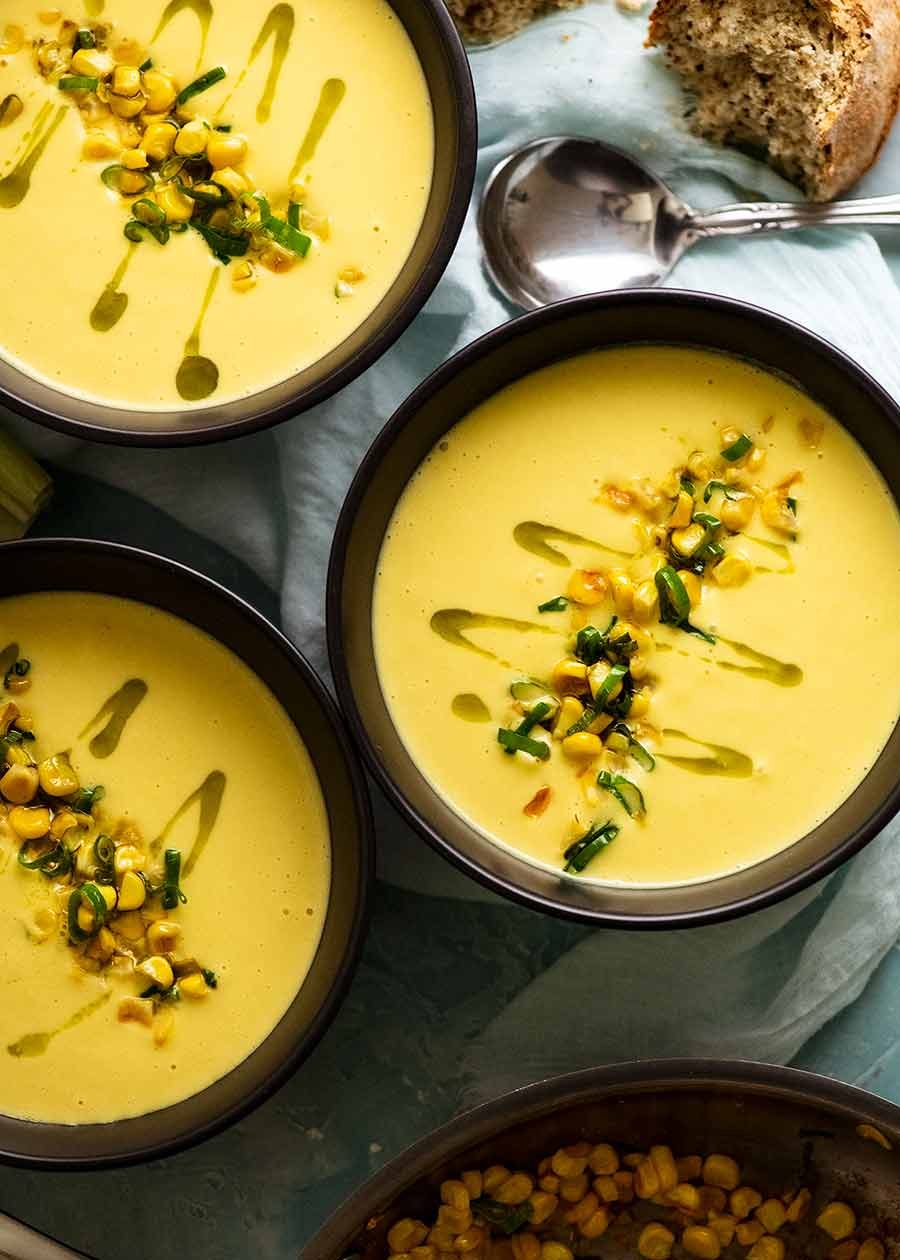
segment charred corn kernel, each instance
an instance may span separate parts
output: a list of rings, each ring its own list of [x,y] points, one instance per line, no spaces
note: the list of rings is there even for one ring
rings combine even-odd
[[[176,100],[177,90],[170,76],[159,70],[152,68],[143,73],[143,90],[147,98],[147,109],[153,113],[164,113],[170,109]]]
[[[764,1236],[753,1244],[748,1254],[748,1260],[784,1260],[785,1254],[785,1245],[781,1240],[770,1236]]]
[[[617,1202],[619,1199],[619,1189],[614,1176],[610,1174],[601,1174],[594,1179],[593,1184],[594,1191],[603,1202],[608,1203]]]
[[[39,781],[38,771],[34,767],[18,765],[12,765],[0,779],[0,794],[9,802],[15,805],[26,805],[32,801],[38,789]]]
[[[520,1205],[528,1199],[534,1188],[533,1178],[527,1174],[519,1172],[514,1174],[500,1185],[494,1193],[495,1200],[507,1205]]]
[[[762,1195],[752,1187],[743,1186],[733,1191],[729,1198],[729,1207],[732,1214],[739,1220],[746,1218],[763,1203]]]
[[[801,1188],[791,1200],[786,1209],[786,1220],[790,1223],[796,1223],[804,1217],[808,1211],[811,1204],[811,1194],[807,1189]]]
[[[120,1022],[137,1022],[151,1027],[153,1020],[153,1005],[151,1000],[134,997],[126,997],[121,1000],[117,1009],[117,1017]]]
[[[167,989],[171,987],[174,981],[174,974],[170,963],[164,957],[154,956],[143,960],[135,969],[140,975],[147,978],[150,983],[161,989]]]
[[[672,528],[683,528],[691,524],[695,506],[693,496],[684,490],[680,490],[678,494],[675,505],[667,523]]]
[[[541,1243],[541,1260],[573,1260],[573,1253],[568,1246],[558,1242],[551,1241]]]
[[[171,1009],[160,1009],[154,1015],[152,1026],[152,1032],[153,1042],[157,1047],[161,1047],[167,1043],[174,1029],[175,1021],[174,1014]]]
[[[87,160],[104,160],[117,157],[121,150],[121,145],[118,139],[111,136],[101,130],[88,130],[85,135],[82,145],[82,157]]]
[[[113,71],[113,62],[109,54],[99,49],[93,49],[80,49],[73,54],[70,64],[70,69],[73,74],[101,79],[106,79]]]
[[[54,797],[69,795],[77,791],[80,786],[79,780],[69,761],[68,756],[64,754],[59,754],[47,758],[40,762],[38,768],[41,788],[45,794]]]
[[[630,615],[633,607],[634,593],[634,587],[631,577],[622,569],[611,570],[608,576],[609,587],[612,593],[616,609],[619,614],[625,616]]]
[[[597,1175],[613,1175],[619,1168],[619,1159],[614,1147],[609,1144],[602,1143],[593,1147],[588,1159],[589,1168]]]
[[[726,1206],[726,1195],[724,1190],[716,1186],[702,1185],[699,1189],[701,1208],[703,1212],[708,1213],[713,1211],[720,1212],[724,1211]]]
[[[714,1214],[709,1219],[709,1226],[716,1234],[723,1249],[727,1249],[731,1244],[735,1235],[736,1221],[734,1217],[729,1214]]]
[[[653,1162],[649,1157],[645,1157],[635,1170],[634,1189],[637,1196],[642,1199],[649,1199],[659,1194],[661,1186],[658,1173]]]
[[[592,1240],[600,1237],[608,1230],[613,1218],[612,1214],[606,1206],[599,1206],[587,1219],[580,1222],[577,1228],[580,1235],[583,1239]]]
[[[594,606],[600,604],[606,599],[608,592],[607,582],[602,573],[589,570],[576,570],[571,576],[567,585],[567,595],[573,601],[583,606]]]
[[[146,99],[142,93],[127,97],[110,93],[108,102],[110,111],[117,117],[123,119],[134,119],[144,110]]]
[[[729,1156],[718,1154],[712,1154],[705,1159],[702,1168],[702,1178],[705,1185],[731,1191],[737,1188],[740,1182],[740,1169],[736,1161]]]
[[[752,495],[748,495],[732,500],[726,499],[719,510],[719,516],[726,528],[734,532],[738,532],[747,528],[751,522],[755,509],[756,501]]]
[[[862,1242],[856,1256],[856,1260],[885,1260],[886,1251],[884,1245],[880,1240],[873,1238],[869,1238]]]
[[[760,507],[760,511],[763,522],[770,528],[781,533],[792,534],[796,532],[797,526],[796,518],[787,503],[786,496],[776,490],[764,494]]]
[[[388,1232],[387,1241],[392,1252],[406,1252],[423,1243],[428,1235],[428,1227],[422,1222],[413,1218],[402,1218],[395,1223]]]
[[[147,939],[148,947],[153,954],[167,953],[171,951],[181,931],[180,925],[172,921],[163,919],[153,923],[147,928]],[[455,1205],[468,1207],[468,1195],[461,1183],[458,1183],[461,1187],[465,1196],[465,1202]]]
[[[676,1161],[676,1167],[678,1174],[679,1182],[686,1182],[694,1180],[700,1177],[702,1170],[702,1157],[695,1155],[677,1158]]]
[[[666,1202],[692,1214],[696,1214],[700,1211],[701,1205],[700,1193],[698,1188],[688,1183],[679,1183],[669,1189],[665,1196]]]
[[[637,1244],[639,1255],[648,1260],[667,1260],[671,1254],[675,1241],[675,1235],[667,1228],[661,1224],[654,1222],[645,1226],[640,1235]]]
[[[512,1175],[509,1169],[502,1165],[493,1165],[486,1169],[483,1174],[483,1192],[487,1195],[493,1197],[497,1189]]]
[[[239,199],[242,193],[247,191],[250,186],[246,177],[232,167],[224,167],[215,171],[213,177],[213,182],[222,187],[235,199]]]
[[[559,1201],[557,1195],[541,1190],[536,1190],[528,1197],[531,1207],[530,1226],[537,1226],[544,1223],[556,1211]]]
[[[256,286],[257,281],[255,269],[250,261],[246,260],[232,268],[232,288],[239,292],[248,292]]]
[[[110,87],[112,93],[126,97],[132,97],[141,91],[142,86],[140,72],[137,67],[126,65],[116,65],[113,71]]]
[[[717,1260],[721,1253],[721,1244],[717,1235],[712,1229],[706,1226],[690,1225],[684,1231],[681,1238],[682,1246],[686,1252],[703,1260]]]
[[[585,1173],[578,1176],[569,1178],[560,1178],[559,1197],[566,1202],[576,1203],[587,1193],[589,1185],[588,1177]]]
[[[51,822],[51,815],[50,810],[44,807],[33,807],[18,805],[10,810],[7,819],[10,826],[17,836],[22,840],[38,839],[48,834]]]
[[[893,1146],[889,1139],[878,1129],[870,1124],[863,1123],[857,1126],[856,1131],[857,1135],[863,1139],[873,1141],[887,1150],[892,1150]]]
[[[632,604],[632,614],[636,619],[646,622],[655,620],[658,612],[659,602],[658,590],[654,581],[650,579],[646,579],[638,584],[635,589]]]
[[[655,1168],[659,1182],[659,1192],[664,1194],[675,1187],[679,1181],[674,1157],[671,1148],[665,1145],[655,1145],[650,1148],[649,1157]]]
[[[755,1211],[754,1215],[764,1227],[767,1234],[775,1234],[786,1221],[786,1209],[781,1199],[771,1198],[764,1201]]]
[[[175,141],[175,153],[184,156],[198,156],[205,153],[211,132],[200,119],[194,119],[184,125],[179,131]]]
[[[517,1233],[511,1240],[514,1260],[540,1260],[541,1250],[541,1243],[533,1233]]]
[[[706,535],[705,527],[698,523],[693,523],[681,529],[674,530],[671,535],[671,543],[673,548],[679,555],[687,558],[693,555],[694,551],[701,545]]]
[[[625,1169],[615,1172],[613,1178],[617,1187],[620,1202],[627,1203],[632,1202],[634,1197],[633,1173]]]
[[[483,1187],[482,1173],[478,1170],[467,1171],[462,1173],[461,1179],[471,1199],[476,1198],[481,1196]]]
[[[207,157],[214,170],[218,170],[228,167],[237,167],[246,159],[248,150],[248,142],[245,136],[234,133],[227,134],[215,133],[209,139],[206,151]]]
[[[120,160],[123,167],[129,170],[142,170],[148,166],[148,160],[146,152],[141,149],[137,148],[127,150],[123,152]]]
[[[556,691],[562,694],[569,694],[575,692],[584,692],[587,688],[588,667],[582,662],[570,657],[565,657],[556,663],[551,673],[551,681]]]
[[[179,990],[181,994],[193,998],[203,998],[207,996],[209,992],[209,988],[203,975],[199,972],[193,972],[179,979]]]
[[[572,760],[586,760],[599,756],[603,751],[603,743],[599,736],[586,731],[574,733],[563,738],[562,745],[564,753]]]
[[[840,1241],[850,1236],[856,1228],[856,1215],[850,1206],[840,1201],[833,1201],[826,1206],[816,1219],[817,1226],[835,1240]]]
[[[142,148],[150,159],[157,162],[164,162],[172,153],[178,132],[174,124],[166,122],[160,122],[149,125],[144,132],[142,139]]]
[[[163,184],[154,190],[155,201],[165,213],[169,222],[188,222],[192,216],[195,203],[173,184]]]
[[[827,1252],[827,1260],[856,1260],[860,1247],[859,1242],[853,1239],[847,1239],[842,1242],[836,1244]]]
[[[120,911],[130,911],[139,909],[144,903],[146,899],[146,886],[143,880],[136,871],[128,870],[123,875],[119,886],[118,905]]]
[[[756,1243],[764,1234],[764,1230],[761,1224],[756,1221],[747,1221],[738,1223],[735,1229],[735,1237],[739,1244],[746,1247],[749,1247]]]
[[[737,552],[726,555],[713,569],[713,574],[718,585],[725,587],[735,587],[743,585],[752,577],[753,567],[748,558],[742,554]]]

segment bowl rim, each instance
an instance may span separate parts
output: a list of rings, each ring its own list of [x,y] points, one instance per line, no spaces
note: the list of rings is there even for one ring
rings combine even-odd
[[[342,597],[348,548],[360,505],[379,472],[384,458],[400,434],[415,421],[420,409],[463,371],[484,358],[501,351],[519,337],[557,321],[614,306],[673,305],[686,311],[700,308],[761,323],[804,343],[812,352],[829,360],[885,413],[892,416],[900,438],[900,406],[864,367],[827,339],[784,316],[754,304],[708,292],[677,289],[637,288],[591,294],[558,302],[518,316],[478,337],[434,370],[405,399],[375,437],[357,469],[343,502],[330,551],[326,588],[326,632],[329,660],[339,704],[368,770],[395,809],[422,839],[463,873],[512,902],[576,923],[630,930],[668,930],[721,923],[767,908],[825,878],[865,847],[900,810],[900,777],[865,823],[849,834],[841,844],[799,871],[763,889],[704,909],[644,914],[573,907],[542,893],[528,891],[510,879],[486,868],[462,852],[408,802],[382,762],[355,697],[343,641]]]
[[[489,1101],[465,1110],[413,1143],[354,1191],[327,1219],[303,1250],[304,1260],[337,1260],[369,1219],[437,1165],[476,1144],[489,1141],[510,1129],[540,1117],[553,1107],[568,1107],[612,1095],[618,1098],[647,1092],[744,1089],[749,1093],[759,1092],[847,1112],[888,1132],[896,1142],[900,1141],[900,1106],[880,1096],[829,1076],[803,1069],[752,1060],[677,1057],[618,1062],[553,1076],[510,1090]]]
[[[0,1148],[0,1163],[36,1170],[79,1171],[128,1166],[175,1154],[199,1144],[232,1126],[272,1096],[297,1070],[314,1050],[335,1018],[353,981],[370,923],[372,893],[375,875],[375,830],[371,802],[363,773],[337,704],[305,656],[280,629],[251,604],[219,582],[178,561],[145,549],[109,541],[80,538],[48,537],[23,539],[0,544],[0,561],[44,549],[66,554],[111,554],[162,573],[173,573],[186,584],[203,586],[208,594],[228,605],[242,619],[255,625],[283,656],[308,687],[338,745],[351,786],[353,811],[357,820],[359,839],[359,874],[356,893],[356,910],[348,931],[336,979],[323,1002],[287,1056],[232,1105],[211,1115],[197,1127],[165,1139],[125,1147],[121,1152],[82,1157],[69,1155],[34,1156]],[[139,1120],[176,1109],[201,1094],[202,1090],[164,1108],[125,1120]],[[31,1129],[68,1127],[2,1115],[3,1122],[27,1124]],[[114,1127],[122,1121],[110,1121],[105,1125],[73,1127]],[[141,604],[150,600],[122,595]],[[243,662],[255,674],[253,665]],[[258,1045],[263,1045],[274,1029]],[[195,624],[182,615],[179,619]]]
[[[316,384],[296,390],[290,398],[236,421],[167,430],[152,429],[144,423],[133,425],[93,423],[63,415],[48,406],[37,405],[0,385],[0,402],[15,413],[51,431],[104,444],[142,448],[190,447],[225,442],[267,429],[302,414],[337,394],[376,362],[397,341],[423,307],[441,279],[454,252],[466,220],[475,179],[478,148],[478,117],[473,77],[466,50],[443,0],[416,0],[429,11],[446,58],[458,123],[458,147],[455,155],[452,185],[445,214],[430,255],[403,300],[367,341],[365,345]],[[64,405],[70,394],[26,373],[22,374]],[[400,279],[409,263],[408,256],[390,288]],[[189,409],[184,416],[202,415],[205,409]],[[145,417],[154,413],[134,409],[133,415]],[[249,401],[266,391],[262,389],[246,396]],[[390,287],[378,305],[388,301]],[[377,305],[367,318],[372,318],[378,311]]]

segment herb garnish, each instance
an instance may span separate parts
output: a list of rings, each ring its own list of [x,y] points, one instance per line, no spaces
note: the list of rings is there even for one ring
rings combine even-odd
[[[637,785],[623,775],[611,773],[607,771],[601,771],[597,778],[598,785],[616,797],[623,806],[630,817],[639,817],[646,813],[646,808],[643,796]]]
[[[164,882],[162,888],[162,907],[167,910],[176,909],[179,903],[187,903],[187,898],[180,888],[181,862],[181,854],[179,850],[167,849],[164,854]]]
[[[538,613],[557,612],[561,612],[566,610],[569,605],[569,601],[567,597],[560,595],[538,605]]]
[[[577,840],[565,850],[564,856],[565,860],[564,873],[581,873],[599,853],[613,842],[619,833],[619,827],[610,820],[604,824],[592,826],[586,834]]]
[[[517,1205],[504,1204],[488,1196],[483,1195],[471,1201],[470,1206],[472,1213],[494,1228],[508,1235],[513,1234],[531,1220],[533,1212],[532,1204],[528,1201]]]
[[[686,589],[676,570],[672,566],[666,565],[655,574],[655,581],[659,595],[660,621],[702,638],[709,643],[715,644],[715,638],[705,631],[693,625],[690,621],[691,602]]]
[[[497,738],[499,743],[509,752],[523,751],[541,760],[546,760],[550,754],[550,749],[546,743],[532,739],[526,735],[520,734],[516,731],[500,727]]]
[[[720,452],[722,457],[730,462],[736,462],[748,453],[752,448],[754,444],[751,438],[746,434],[741,434],[736,440]]]
[[[58,82],[58,88],[62,91],[96,91],[99,85],[99,79],[91,76],[73,75],[68,75],[60,78]]]
[[[206,72],[184,87],[179,93],[176,99],[177,106],[182,106],[195,96],[204,92],[226,77],[226,71],[221,65]]]

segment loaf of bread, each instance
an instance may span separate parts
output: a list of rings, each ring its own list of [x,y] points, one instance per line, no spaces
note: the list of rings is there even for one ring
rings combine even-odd
[[[770,163],[817,201],[829,200],[851,187],[874,161],[894,119],[900,88],[900,0],[659,0],[650,18],[649,44],[663,46],[668,63],[679,73],[691,99],[690,123],[697,132],[713,140],[763,151]]]
[[[445,0],[462,36],[470,42],[479,43],[491,42],[511,35],[535,18],[555,10],[572,8],[582,3],[582,0]]]

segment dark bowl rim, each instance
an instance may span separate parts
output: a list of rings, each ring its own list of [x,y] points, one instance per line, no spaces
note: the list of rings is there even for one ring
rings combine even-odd
[[[232,1126],[268,1099],[290,1078],[315,1049],[336,1016],[354,978],[370,922],[372,889],[375,876],[375,830],[371,802],[363,773],[336,702],[302,652],[259,610],[222,584],[180,562],[145,549],[103,540],[52,537],[19,540],[0,544],[0,558],[49,548],[62,552],[112,554],[205,587],[209,594],[229,605],[244,620],[254,623],[300,674],[316,700],[339,747],[351,785],[359,833],[359,872],[356,912],[348,932],[337,979],[305,1031],[286,1058],[241,1099],[196,1128],[172,1138],[97,1157],[31,1156],[0,1149],[0,1163],[27,1169],[72,1172],[125,1167],[176,1154],[204,1142]],[[162,1110],[173,1111],[197,1095]],[[43,1122],[21,1121],[37,1129]],[[17,1117],[2,1117],[15,1123]],[[121,1122],[111,1121],[110,1128]]]
[[[774,327],[831,362],[900,427],[900,406],[867,370],[831,342],[797,322],[754,304],[708,292],[674,289],[638,288],[567,299],[518,316],[480,336],[438,367],[413,390],[378,433],[358,467],[341,508],[329,558],[326,591],[326,632],[329,660],[338,701],[370,773],[402,818],[435,850],[466,875],[510,901],[567,920],[592,926],[632,930],[668,930],[701,926],[736,919],[771,906],[825,878],[864,848],[900,810],[900,778],[868,820],[833,850],[799,872],[759,891],[710,908],[661,914],[605,911],[569,906],[547,895],[527,891],[506,877],[493,872],[458,851],[406,799],[381,762],[353,693],[342,638],[341,600],[347,549],[361,501],[378,475],[384,457],[402,431],[413,422],[420,408],[470,365],[504,348],[519,336],[560,320],[612,306],[674,305],[684,310],[709,309]]]
[[[475,179],[478,144],[478,117],[474,84],[467,53],[443,0],[418,0],[430,11],[446,56],[458,121],[459,144],[454,163],[453,181],[444,220],[430,256],[404,299],[360,350],[317,384],[299,389],[288,399],[239,421],[173,430],[94,424],[60,415],[27,401],[0,386],[0,402],[15,413],[47,429],[76,438],[109,445],[142,448],[165,448],[199,446],[225,442],[271,428],[328,400],[371,367],[402,335],[430,297],[448,266],[465,223]],[[46,390],[59,395],[65,405],[66,393],[46,384]],[[408,257],[394,283],[404,274],[409,263]]]
[[[701,1089],[741,1089],[842,1110],[869,1121],[900,1139],[900,1106],[880,1096],[829,1076],[799,1068],[749,1060],[680,1057],[619,1062],[553,1076],[507,1091],[496,1098],[466,1110],[411,1144],[353,1192],[328,1218],[304,1249],[305,1260],[338,1260],[343,1246],[365,1226],[366,1221],[390,1204],[402,1192],[440,1162],[540,1116],[553,1105],[568,1107],[606,1095],[628,1096],[641,1093]]]

